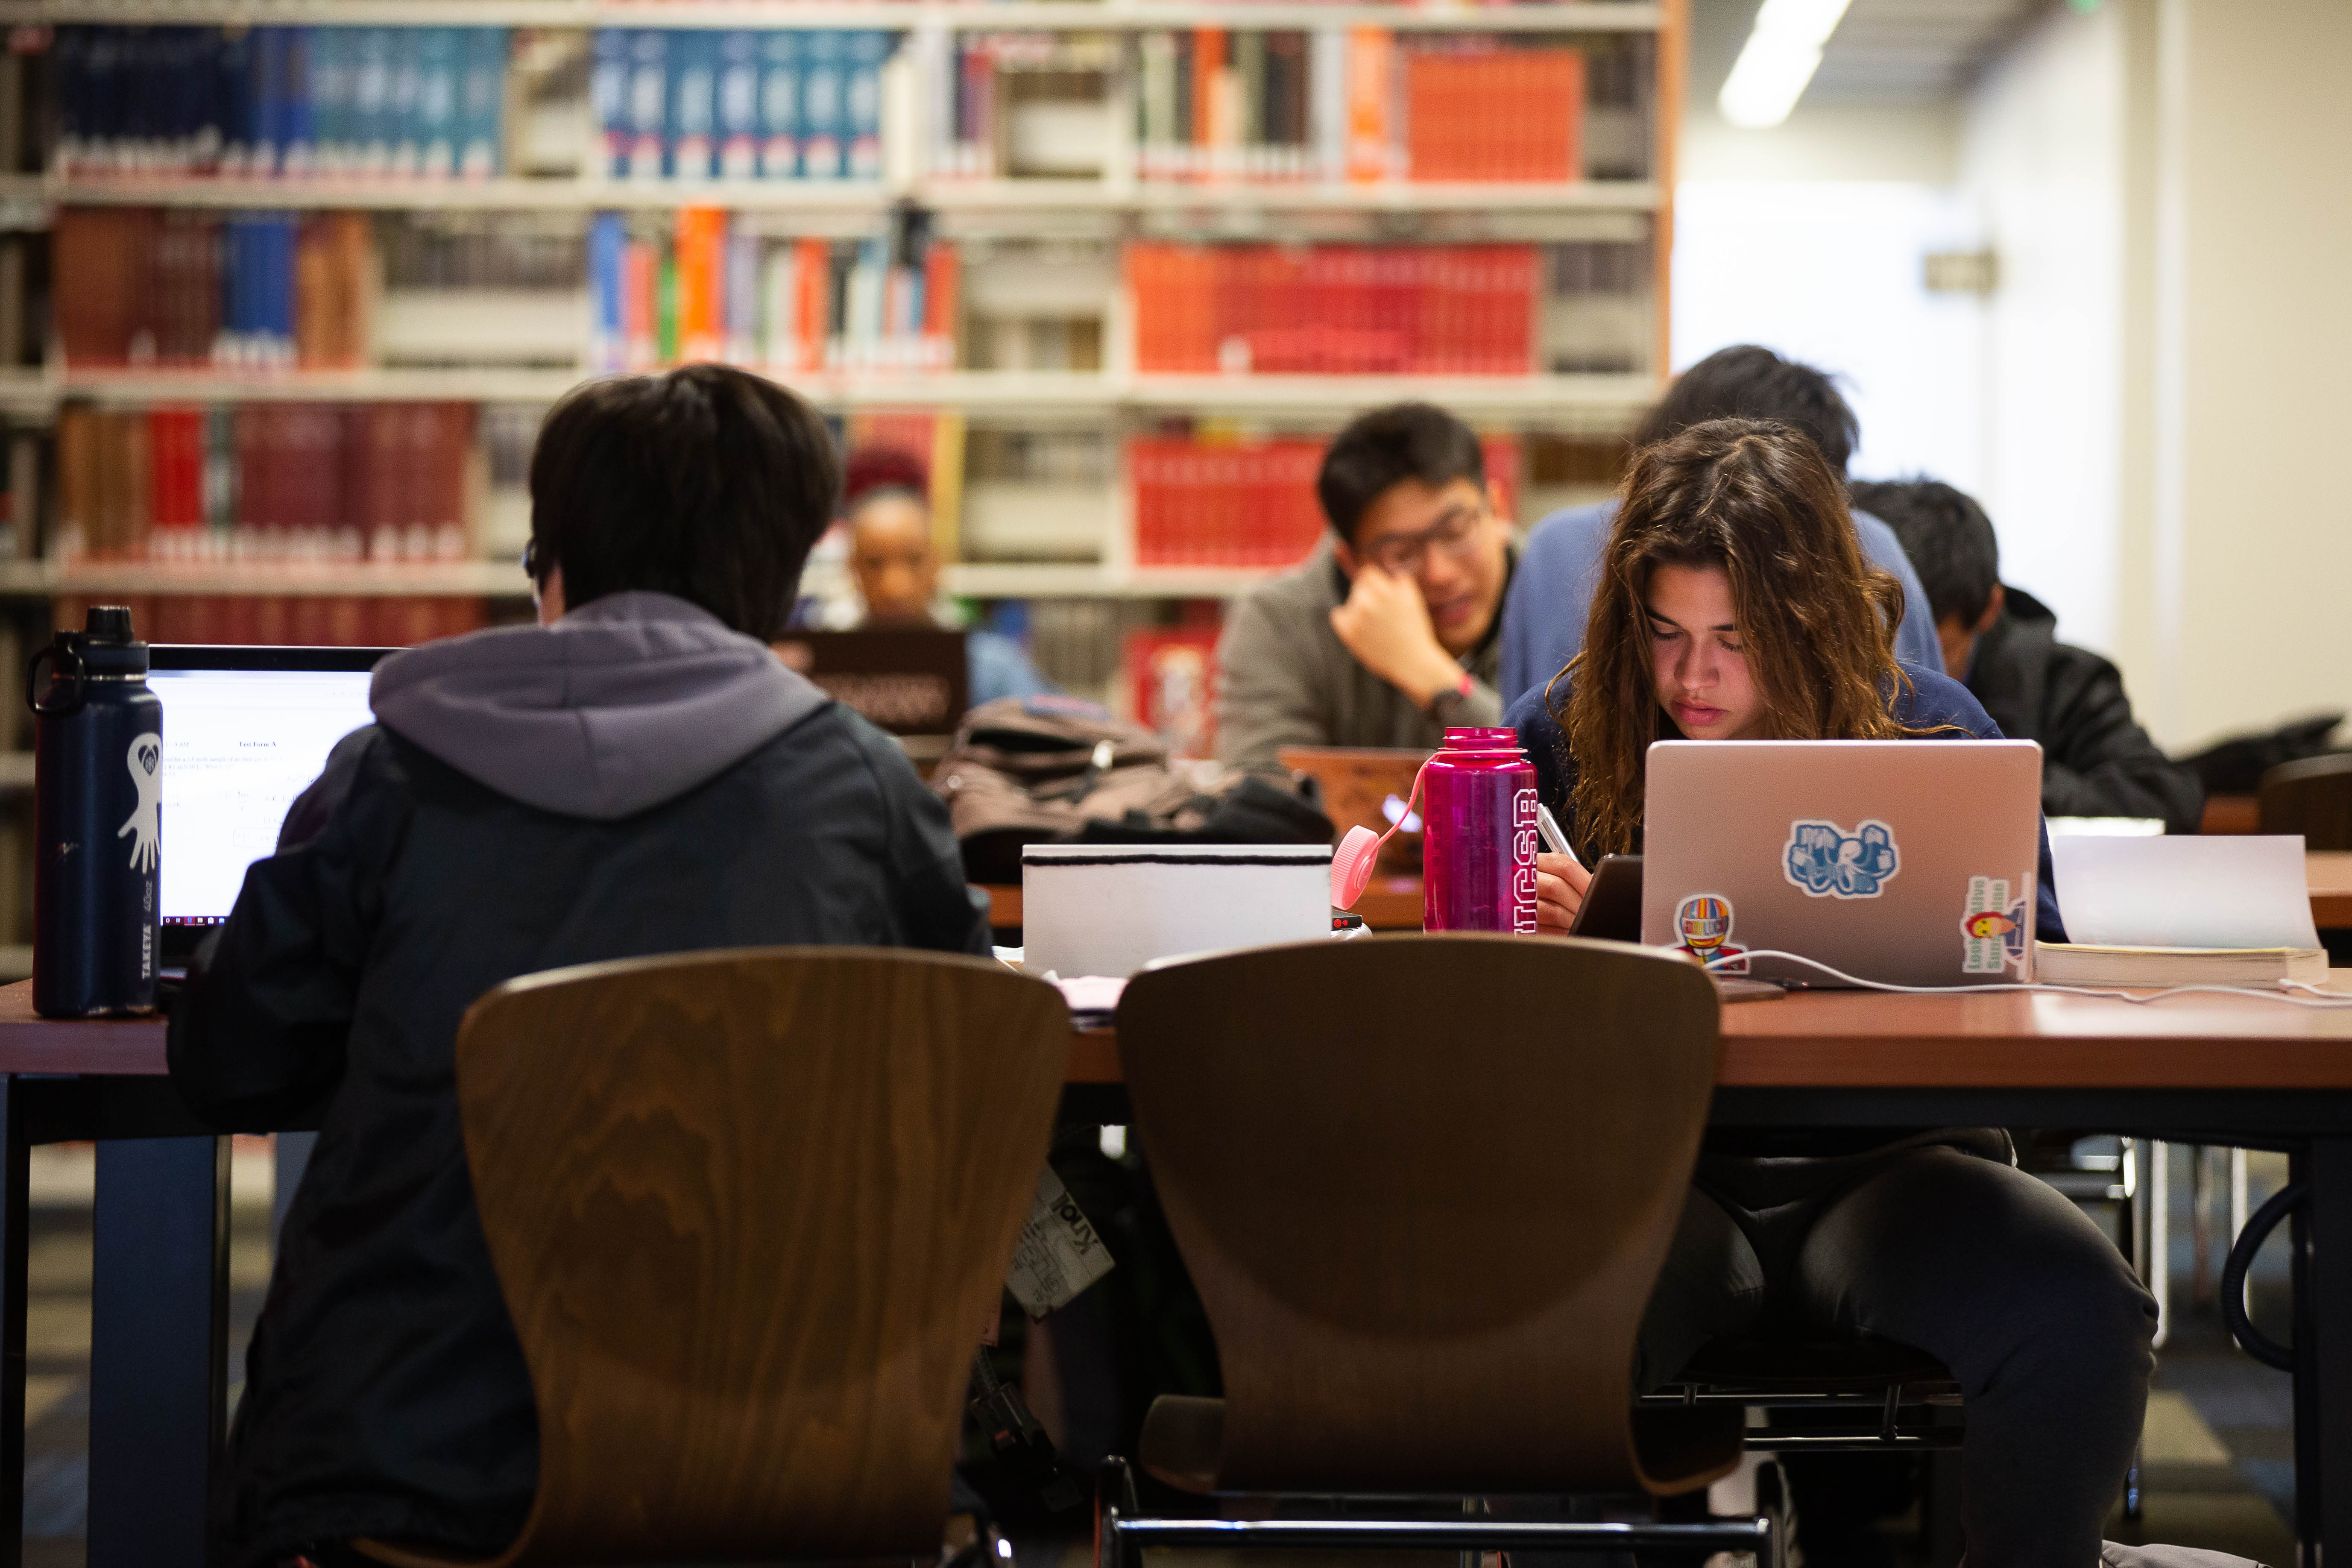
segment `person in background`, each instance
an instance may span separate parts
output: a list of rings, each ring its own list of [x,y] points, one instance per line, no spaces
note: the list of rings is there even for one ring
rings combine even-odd
[[[1407,403],[1366,413],[1341,430],[1325,455],[1316,486],[1330,530],[1301,565],[1251,590],[1231,610],[1217,650],[1216,730],[1219,758],[1256,773],[1279,773],[1278,750],[1286,745],[1437,748],[1447,727],[1498,724],[1503,704],[1496,688],[1498,613],[1518,554],[1509,521],[1499,514],[1475,435],[1451,414],[1427,404]]]
[[[1645,1393],[1672,1379],[1707,1342],[1727,1336],[1883,1338],[1927,1351],[1952,1371],[1965,1401],[1962,1506],[1967,1561],[2003,1568],[2080,1568],[2101,1562],[2101,1528],[2133,1458],[2152,1370],[2156,1304],[2107,1237],[2065,1197],[2014,1166],[2009,1135],[1997,1129],[1717,1130],[1706,1134],[1685,1208],[1637,1338],[1636,1382]],[[1656,739],[1994,739],[2001,732],[1966,690],[1938,669],[1898,661],[1891,637],[1897,583],[1859,553],[1842,479],[1806,436],[1785,426],[1729,418],[1692,426],[1635,454],[1603,557],[1581,651],[1559,678],[1518,698],[1509,716],[1538,773],[1538,795],[1589,853],[1639,851],[1647,750]],[[1538,857],[1539,924],[1564,931],[1587,884],[1568,857]],[[2063,940],[2044,843],[2037,923],[2048,940]]]
[[[934,541],[921,464],[892,448],[860,448],[848,457],[845,500],[850,533],[849,570],[863,604],[862,628],[932,628],[946,623],[938,602],[940,564]],[[996,632],[976,628],[965,632],[969,707],[1006,697],[1023,697],[1054,691],[1018,641]]]
[[[1685,370],[1644,417],[1633,438],[1635,448],[1650,446],[1692,425],[1728,416],[1769,420],[1794,427],[1812,438],[1834,472],[1843,476],[1858,438],[1858,421],[1827,374],[1756,345],[1719,350]],[[1528,535],[1523,563],[1503,607],[1501,689],[1508,701],[1552,679],[1582,647],[1586,619],[1618,501],[1611,500],[1560,510],[1542,520]],[[1895,607],[1897,656],[1932,668],[1938,648],[1925,592],[1893,531],[1865,510],[1855,510],[1852,521],[1865,559],[1895,577],[1905,592]]]
[[[798,397],[756,375],[705,363],[664,375],[587,383],[550,413],[530,463],[531,551],[539,624],[483,631],[391,655],[373,678],[374,723],[338,742],[320,778],[289,810],[278,853],[253,864],[228,921],[200,948],[168,1026],[170,1077],[194,1112],[222,1131],[268,1129],[324,1108],[316,1150],[290,1206],[211,1509],[212,1562],[225,1568],[341,1568],[359,1536],[474,1559],[497,1554],[521,1529],[534,1495],[540,1446],[531,1384],[486,1246],[468,1176],[454,1079],[458,1021],[478,996],[515,975],[632,955],[810,943],[895,946],[987,954],[986,914],[972,901],[944,805],[920,783],[900,746],[772,656],[810,546],[833,521],[838,460],[825,423]]]
[[[1967,494],[1940,481],[1918,479],[1853,485],[1853,503],[1882,518],[1892,527],[1924,583],[1939,638],[1941,668],[1966,686],[2011,739],[2032,739],[2043,746],[2042,805],[2047,816],[2159,818],[2172,834],[2198,831],[2204,792],[2194,773],[2168,760],[2136,721],[2116,667],[2095,653],[2056,641],[2054,614],[2031,595],[2000,582],[1998,535],[1981,507]]]

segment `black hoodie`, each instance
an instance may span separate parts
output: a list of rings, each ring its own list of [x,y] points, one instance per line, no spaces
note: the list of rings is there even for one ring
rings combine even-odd
[[[2028,593],[2005,586],[2006,610],[1978,640],[1965,683],[2007,737],[2038,741],[2044,751],[2042,800],[2045,816],[2162,817],[2169,833],[2197,832],[2203,806],[2203,789],[2191,771],[2168,760],[2135,721],[2116,667],[2096,654],[2056,641],[2054,614]]]
[[[969,895],[947,816],[893,742],[698,607],[661,595],[630,594],[593,601],[552,626],[499,629],[401,653],[379,667],[371,699],[380,722],[339,742],[322,778],[290,811],[279,852],[251,868],[232,917],[200,955],[170,1026],[171,1075],[192,1107],[223,1129],[269,1129],[323,1103],[319,1143],[289,1211],[212,1513],[217,1563],[266,1564],[305,1545],[369,1536],[493,1555],[520,1531],[536,1486],[537,1436],[530,1384],[474,1209],[453,1084],[454,1032],[467,1005],[505,978],[559,966],[663,952],[770,944],[853,943],[986,952],[986,921]]]

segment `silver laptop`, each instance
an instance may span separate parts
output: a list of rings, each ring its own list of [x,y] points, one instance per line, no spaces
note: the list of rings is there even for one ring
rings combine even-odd
[[[1743,956],[1768,948],[1807,955],[1864,980],[1904,984],[1964,985],[2030,979],[2039,843],[2041,749],[2034,742],[1915,741],[1877,742],[1664,742],[1648,750],[1642,941],[1730,962],[1716,971],[1811,986],[1841,984],[1799,964]]]

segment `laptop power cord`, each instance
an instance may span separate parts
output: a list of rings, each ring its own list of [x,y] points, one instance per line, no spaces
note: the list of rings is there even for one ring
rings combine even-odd
[[[2002,983],[1979,985],[1910,985],[1874,981],[1854,976],[1806,955],[1780,950],[1749,950],[1738,955],[1708,961],[1702,966],[1712,973],[1728,965],[1746,965],[1758,959],[1770,959],[1801,964],[1845,984],[1868,990],[1907,994],[1979,994],[2001,992],[2021,992],[2110,998],[2136,1005],[2147,1005],[2178,995],[2196,994],[2245,996],[2321,1009],[2352,1006],[2352,993],[2330,991],[2300,981],[2282,981],[2278,989],[2246,986],[2184,985],[2141,993],[2116,989],[2027,983]]]

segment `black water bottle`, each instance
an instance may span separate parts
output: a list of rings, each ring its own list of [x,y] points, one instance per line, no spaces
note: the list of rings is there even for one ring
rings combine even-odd
[[[34,1006],[47,1017],[83,1017],[151,1011],[156,998],[162,757],[162,703],[148,687],[149,649],[134,638],[130,609],[102,605],[89,610],[86,631],[62,631],[27,667],[26,693],[36,721],[36,876]]]

